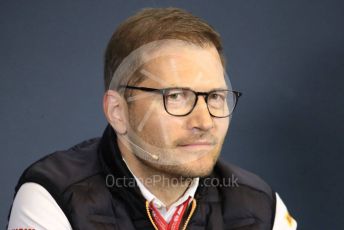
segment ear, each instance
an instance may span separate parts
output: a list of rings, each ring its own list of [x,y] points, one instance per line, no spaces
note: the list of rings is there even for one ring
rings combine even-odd
[[[112,90],[108,90],[104,95],[103,100],[103,109],[107,120],[117,133],[122,135],[126,134],[127,130],[127,106],[125,101],[123,97],[117,92]]]

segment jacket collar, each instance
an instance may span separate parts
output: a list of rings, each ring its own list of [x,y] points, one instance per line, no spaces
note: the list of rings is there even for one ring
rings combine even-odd
[[[129,208],[129,211],[133,211],[137,210],[141,213],[145,213],[145,200],[140,191],[133,176],[123,160],[119,148],[117,144],[117,136],[111,125],[107,125],[99,144],[98,153],[99,160],[103,168],[105,178],[111,178],[116,180],[116,184],[108,187],[114,196],[119,197],[124,200],[125,206]]]

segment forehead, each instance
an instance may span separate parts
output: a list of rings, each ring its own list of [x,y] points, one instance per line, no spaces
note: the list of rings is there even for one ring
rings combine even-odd
[[[188,87],[197,90],[207,91],[216,88],[226,88],[226,84],[224,76],[224,72],[220,57],[215,47],[211,46],[201,47],[189,45],[183,45],[183,46],[171,44],[163,47],[145,56],[146,60],[139,72],[145,77],[142,85],[153,87]]]

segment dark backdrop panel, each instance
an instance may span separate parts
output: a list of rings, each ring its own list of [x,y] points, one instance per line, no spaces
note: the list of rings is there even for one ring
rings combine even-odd
[[[0,73],[1,131],[0,135],[1,157],[0,224],[5,227],[8,210],[12,201],[14,187],[21,173],[30,163],[55,150],[67,148],[84,139],[100,135],[106,124],[101,107],[103,87],[102,79],[103,55],[107,41],[119,22],[143,7],[156,7],[175,6],[184,8],[205,19],[221,33],[228,59],[228,70],[234,88],[244,92],[234,116],[223,152],[222,157],[260,175],[279,193],[299,223],[299,229],[340,229],[344,226],[343,211],[344,200],[342,194],[344,177],[342,172],[344,147],[343,141],[344,29],[344,3],[339,0],[301,0],[279,1],[273,0],[215,1],[137,1],[0,1]]]

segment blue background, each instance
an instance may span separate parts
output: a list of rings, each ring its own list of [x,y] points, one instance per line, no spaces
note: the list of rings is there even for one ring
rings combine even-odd
[[[293,216],[297,219],[300,229],[342,229],[344,225],[343,171],[344,164],[343,124],[344,110],[343,106],[344,76],[344,2],[337,0],[296,0],[178,1],[59,1],[0,1],[0,106],[1,185],[0,194],[0,226],[5,226],[8,212],[13,197],[14,187],[22,171],[32,162],[53,151],[67,148],[85,139],[101,135],[106,123],[102,111],[103,75],[103,56],[106,44],[117,25],[142,7],[157,7],[174,6],[184,8],[206,20],[218,30],[222,37],[228,62],[228,69],[233,87],[244,93],[235,112],[223,151],[222,157],[263,177],[283,198]]]

